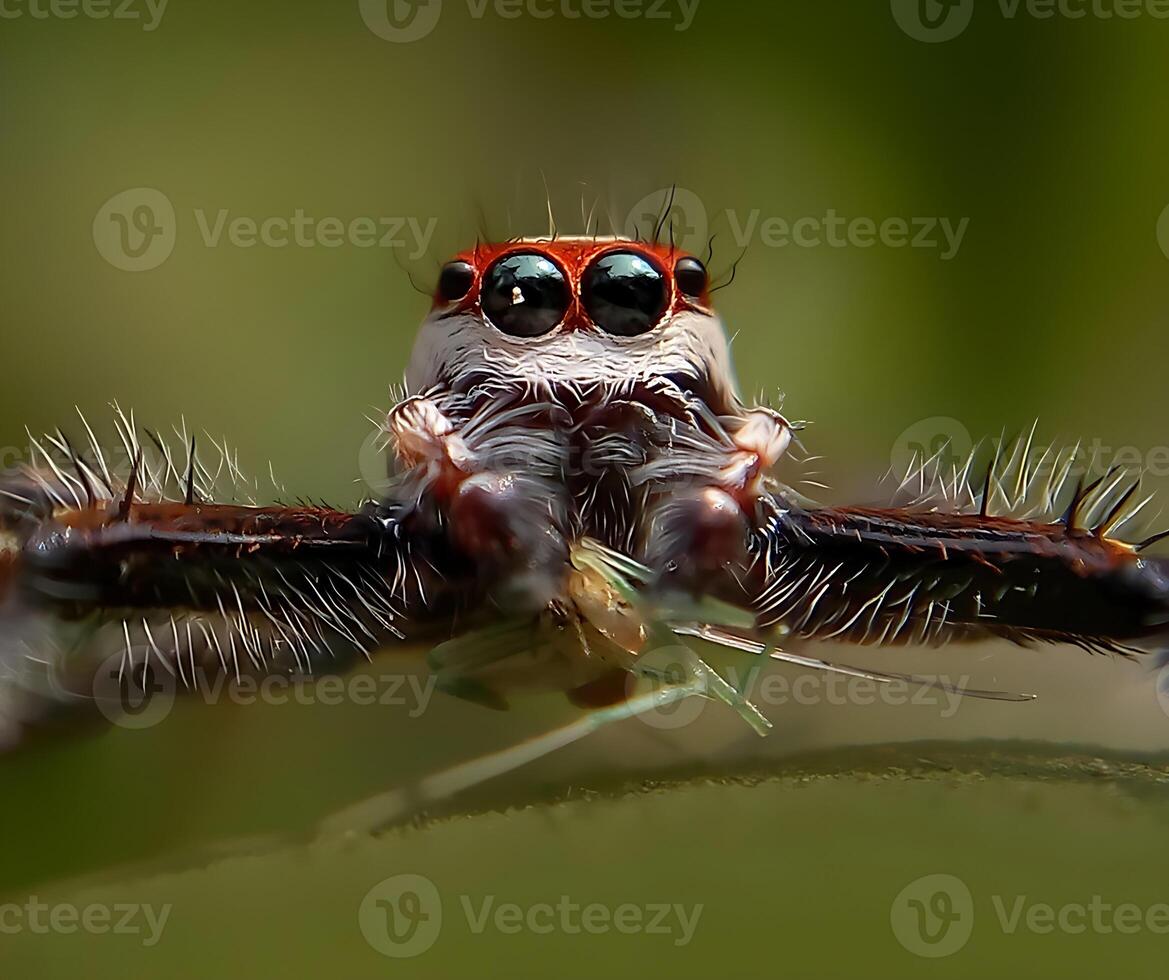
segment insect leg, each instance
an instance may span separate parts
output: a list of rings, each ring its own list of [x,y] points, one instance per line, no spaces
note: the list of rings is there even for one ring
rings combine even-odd
[[[325,836],[355,833],[372,833],[408,818],[414,814],[463,791],[519,768],[590,735],[606,725],[657,710],[690,697],[706,695],[706,682],[701,678],[695,678],[682,683],[661,687],[651,692],[593,711],[566,725],[496,752],[457,765],[427,777],[412,785],[388,791],[355,804],[332,815],[318,825],[318,833]]]

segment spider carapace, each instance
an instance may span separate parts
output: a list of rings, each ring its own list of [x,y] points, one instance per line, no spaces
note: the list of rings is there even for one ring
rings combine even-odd
[[[1093,483],[1078,479],[1074,456],[1032,465],[1027,441],[977,477],[968,465],[946,475],[923,459],[912,483],[940,491],[888,507],[817,507],[778,478],[777,468],[798,444],[797,429],[775,408],[743,404],[703,261],[671,246],[616,238],[523,239],[474,248],[445,263],[407,368],[404,391],[383,422],[393,478],[382,497],[350,510],[216,501],[212,468],[184,432],[173,445],[118,415],[119,466],[86,424],[72,441],[60,431],[33,442],[32,461],[0,484],[0,716],[14,732],[55,704],[84,696],[87,673],[113,656],[124,670],[166,670],[190,687],[206,672],[304,672],[419,635],[438,643],[431,660],[448,690],[495,705],[519,685],[553,686],[594,705],[644,667],[651,649],[681,634],[772,657],[800,639],[932,645],[997,636],[1021,643],[1066,642],[1090,649],[1134,653],[1156,648],[1169,622],[1167,566],[1118,534],[1137,506],[1132,488],[1113,472]]]

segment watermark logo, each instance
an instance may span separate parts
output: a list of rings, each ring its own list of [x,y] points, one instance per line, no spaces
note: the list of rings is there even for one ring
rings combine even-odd
[[[709,223],[705,206],[697,194],[683,187],[657,189],[643,197],[631,208],[624,224],[623,233],[630,238],[647,240],[656,237],[664,241],[673,241],[678,247],[697,254],[706,248],[709,232]]]
[[[510,21],[526,17],[540,22],[556,18],[569,21],[606,19],[612,17],[627,20],[661,21],[670,23],[675,31],[686,31],[693,23],[701,0],[465,0],[470,19],[480,21],[491,15],[501,20]],[[367,27],[380,38],[396,43],[407,43],[423,39],[435,29],[442,14],[442,0],[358,0],[360,14]]]
[[[1122,20],[1134,20],[1146,16],[1155,19],[1169,19],[1169,4],[1164,0],[996,0],[1003,19],[1013,20],[1021,15],[1037,20],[1052,20],[1058,18],[1068,20],[1082,20],[1089,17],[1101,21]]]
[[[435,217],[359,215],[355,217],[315,216],[298,207],[291,214],[259,215],[234,214],[227,208],[214,209],[196,208],[191,213],[200,244],[209,249],[228,246],[240,249],[267,248],[380,248],[401,249],[413,261],[427,253],[439,220]],[[165,194],[153,188],[134,188],[114,196],[101,207],[93,222],[93,238],[100,255],[118,269],[137,273],[156,268],[168,259],[177,240],[178,226],[175,209]]]
[[[1157,671],[1154,690],[1159,705],[1163,713],[1169,717],[1169,662],[1168,662]]]
[[[962,880],[952,875],[939,873],[923,876],[907,884],[893,901],[890,912],[890,922],[894,935],[904,948],[915,955],[927,958],[939,958],[952,955],[962,949],[970,939],[974,924],[974,903],[970,890]]]
[[[394,476],[390,463],[389,452],[393,444],[388,428],[384,425],[370,431],[363,440],[359,448],[357,456],[358,471],[364,486],[376,496],[385,497],[394,485]]]
[[[131,654],[120,653],[110,656],[94,674],[92,692],[97,709],[115,726],[135,730],[150,728],[161,723],[171,713],[179,690],[209,705],[224,703],[247,707],[258,703],[280,707],[292,703],[307,707],[352,705],[400,709],[412,720],[426,713],[438,685],[435,675],[357,673],[353,675],[292,673],[275,670],[258,677],[245,672],[236,677],[223,669],[210,673],[201,666],[190,666],[167,653],[148,635],[147,642],[130,646]]]
[[[347,219],[336,216],[315,217],[298,208],[290,215],[273,215],[258,217],[231,214],[228,209],[217,209],[214,215],[198,207],[193,213],[201,241],[206,248],[216,248],[225,243],[237,248],[248,249],[259,246],[278,249],[290,247],[335,249],[347,245],[357,248],[404,248],[412,261],[426,254],[438,222],[437,217],[430,217],[425,223],[413,216],[360,216]]]
[[[155,947],[161,938],[173,908],[170,902],[156,907],[150,904],[134,903],[120,903],[114,904],[92,903],[83,907],[68,903],[47,904],[34,895],[21,904],[15,903],[0,904],[0,934],[16,935],[21,933],[69,935],[81,932],[93,935],[129,935],[140,936],[143,947]]]
[[[1142,906],[1132,903],[1113,904],[1098,893],[1085,902],[1066,902],[1058,905],[1034,901],[1026,894],[1016,894],[1008,898],[1002,895],[990,896],[996,923],[1005,936],[1021,932],[1039,935],[1061,934],[1078,935],[1090,932],[1099,935],[1133,935],[1143,932],[1163,936],[1169,933],[1169,904],[1163,902]]]
[[[165,194],[155,188],[137,187],[118,193],[105,202],[94,218],[92,229],[94,243],[104,259],[118,269],[133,272],[147,271],[159,267],[170,255],[176,242],[177,225],[174,207]]]
[[[563,894],[557,900],[524,904],[502,900],[494,894],[476,896],[464,893],[457,896],[462,922],[472,937],[486,934],[515,935],[526,932],[536,935],[594,936],[609,933],[668,937],[677,948],[690,945],[705,907],[701,904],[625,902],[613,905],[600,902],[583,903]],[[358,908],[358,926],[370,946],[389,958],[410,958],[420,956],[435,945],[444,927],[442,898],[433,881],[419,874],[398,874],[375,884],[364,896]]]
[[[561,894],[557,902],[539,902],[527,905],[510,902],[498,902],[496,896],[488,895],[477,900],[466,894],[460,896],[460,905],[471,934],[480,935],[491,930],[503,935],[514,935],[526,931],[536,935],[546,935],[558,932],[568,935],[599,935],[615,932],[626,935],[668,936],[675,947],[686,947],[692,940],[704,908],[701,903],[688,906],[681,903],[624,903],[614,906],[598,902],[583,904]]]
[[[997,0],[998,13],[1008,22],[1023,16],[1038,21],[1060,19],[1074,22],[1088,18],[1102,21],[1129,20],[1145,17],[1156,19],[1169,19],[1169,3],[1164,0]],[[894,19],[906,34],[919,41],[934,43],[951,40],[961,34],[969,24],[973,13],[974,0],[891,0],[891,8]],[[989,0],[983,9],[991,9]]]
[[[1144,906],[1129,902],[1116,904],[1099,894],[1093,894],[1085,901],[1054,903],[1035,900],[1030,894],[995,894],[989,895],[990,915],[981,917],[980,921],[998,929],[1005,937],[1020,934],[1044,935],[1061,934],[1133,935],[1144,932],[1156,935],[1169,935],[1169,903],[1160,902]],[[975,919],[975,902],[965,882],[951,874],[932,874],[916,879],[905,886],[893,901],[890,911],[890,921],[895,936],[904,948],[915,955],[927,958],[938,958],[953,955],[965,947],[972,933]]]
[[[908,248],[936,251],[943,262],[955,258],[969,230],[970,218],[938,216],[883,216],[845,215],[830,207],[820,214],[796,216],[767,215],[758,207],[745,212],[731,208],[711,215],[697,195],[682,187],[655,190],[638,201],[629,213],[622,229],[628,237],[672,242],[690,252],[701,254],[708,247],[710,227],[718,227],[720,235],[728,234],[736,249],[742,250],[755,243],[767,248],[831,249]]]
[[[960,35],[968,26],[973,15],[974,0],[891,0],[891,8],[894,19],[905,33],[914,39],[928,43],[938,43],[950,40]]]
[[[89,20],[134,20],[142,22],[142,31],[149,33],[157,29],[165,12],[169,0],[0,0],[0,20],[14,20],[24,18],[35,20],[71,20],[79,17]]]
[[[418,874],[399,874],[380,881],[367,892],[360,904],[358,915],[359,928],[369,945],[383,955],[393,958],[411,958],[423,954],[435,944],[442,929],[443,909],[439,891],[430,879]]]
[[[639,678],[647,678],[658,703],[635,716],[644,724],[658,730],[669,731],[684,728],[697,720],[705,709],[707,698],[696,695],[673,697],[672,692],[692,678],[694,653],[686,647],[678,645],[658,648],[647,653],[639,661],[637,674],[629,673],[626,678],[626,696],[629,700],[644,693],[645,681]]]
[[[431,33],[437,25],[442,13],[443,0],[359,0],[358,5],[361,16],[368,29],[381,38],[394,43],[409,43],[422,39]]]
[[[101,664],[93,676],[92,692],[95,705],[102,715],[117,727],[133,730],[149,729],[159,724],[171,713],[176,697],[177,686],[175,676],[161,664],[162,656],[157,654],[152,660],[140,651],[140,656],[133,662],[123,653],[112,655]]]
[[[892,472],[898,479],[904,478],[915,468],[927,464],[945,475],[956,469],[961,470],[973,449],[973,440],[967,427],[957,419],[946,416],[936,416],[916,421],[900,433],[892,447],[890,457]]]
[[[1160,214],[1157,224],[1157,240],[1164,255],[1169,259],[1169,205]]]
[[[678,730],[698,720],[711,697],[742,701],[759,708],[810,707],[826,706],[851,710],[878,706],[931,708],[943,719],[955,718],[972,686],[969,675],[917,675],[910,677],[881,678],[824,671],[805,671],[792,678],[780,672],[764,672],[758,665],[743,671],[733,666],[720,670],[721,692],[709,686],[704,694],[682,690],[696,677],[695,671],[710,669],[699,665],[692,650],[682,646],[667,646],[650,651],[638,660],[638,673],[626,677],[626,700],[631,700],[648,694],[658,702],[636,716],[646,725],[659,730]]]
[[[997,481],[1013,483],[1015,474],[1027,475],[1026,484],[1013,493],[996,482],[995,497],[1021,504],[1034,487],[1047,487],[1047,491],[1072,486],[1080,479],[1088,482],[1111,471],[1146,475],[1159,478],[1169,476],[1169,444],[1146,448],[1133,445],[1116,446],[1097,438],[1079,440],[1073,445],[1053,444],[1034,438],[1034,431],[1011,437],[1001,436],[978,442],[978,451],[993,459]],[[968,428],[957,419],[947,416],[934,416],[914,422],[897,436],[890,449],[891,474],[910,488],[922,481],[924,488],[938,490],[950,485],[953,493],[965,492],[958,484],[959,475],[969,481],[969,468],[975,448]]]

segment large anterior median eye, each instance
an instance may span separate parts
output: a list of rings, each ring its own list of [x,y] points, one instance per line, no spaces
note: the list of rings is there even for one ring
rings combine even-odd
[[[497,260],[485,273],[481,289],[481,307],[496,327],[506,334],[523,337],[539,336],[552,330],[564,317],[570,303],[569,286],[561,270],[551,261],[539,253],[513,253]]]
[[[662,272],[641,255],[633,252],[614,252],[601,256],[586,271],[582,280],[582,297],[585,308],[593,322],[608,333],[621,336],[632,336],[644,333],[653,328],[665,310],[667,299],[667,284]]]

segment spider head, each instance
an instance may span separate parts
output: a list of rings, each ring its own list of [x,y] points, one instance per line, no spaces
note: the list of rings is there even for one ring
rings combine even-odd
[[[707,401],[716,411],[728,409],[738,400],[724,327],[711,307],[708,276],[702,261],[673,247],[620,238],[527,239],[479,247],[459,254],[441,269],[432,309],[421,328],[407,373],[408,388],[419,391],[438,385],[464,391],[486,381],[554,393],[625,389],[666,379]]]

